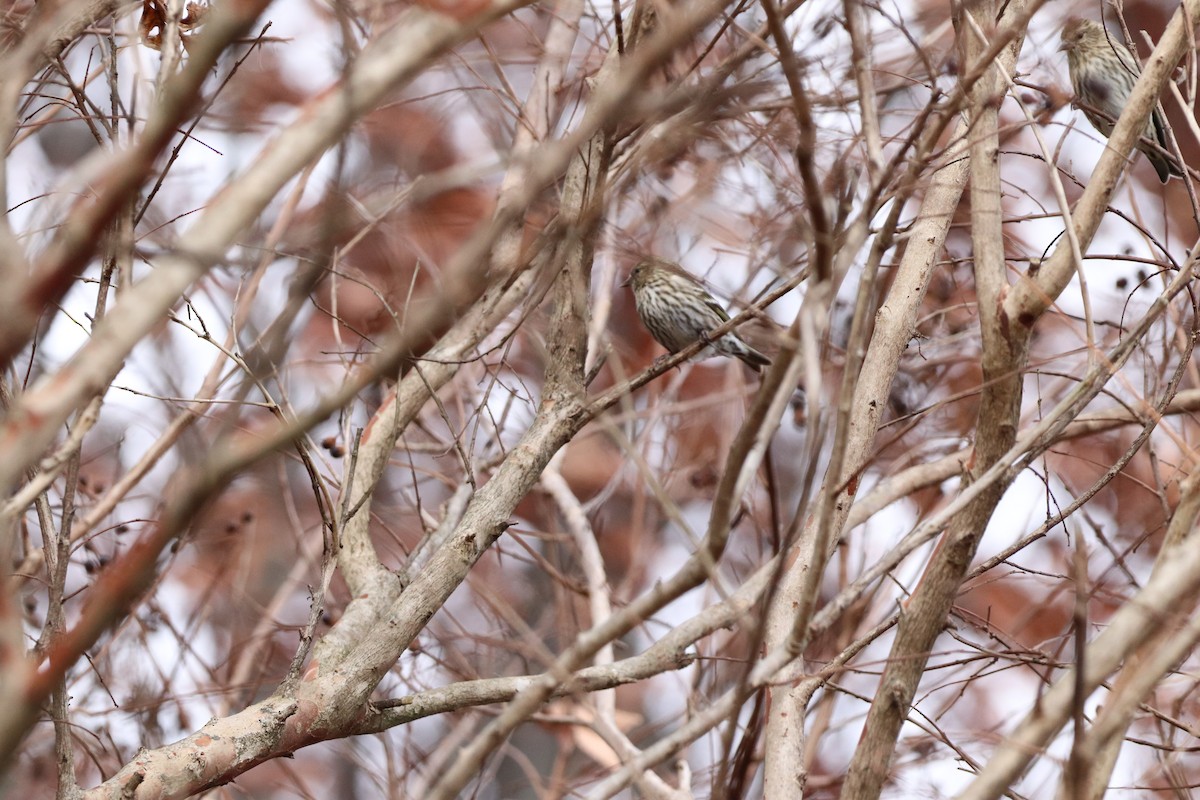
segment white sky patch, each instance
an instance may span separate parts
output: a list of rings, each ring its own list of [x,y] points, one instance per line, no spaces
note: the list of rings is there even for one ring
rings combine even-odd
[[[687,708],[687,696],[690,690],[694,666],[654,676],[649,683],[651,690],[645,694],[644,710],[648,723],[665,722],[678,718]],[[639,652],[648,647],[666,631],[699,613],[712,599],[707,587],[698,587],[681,596],[654,615],[652,619],[632,632],[629,637],[636,642]],[[655,551],[654,558],[647,571],[649,575],[671,575],[692,555],[693,549],[687,544],[675,538],[669,538],[664,545]],[[708,652],[712,644],[702,641],[700,653]],[[679,536],[678,531],[667,531],[666,536]],[[655,691],[654,687],[661,687],[663,691]]]
[[[38,143],[32,137],[17,144],[11,152],[6,165],[8,215],[14,231],[35,231],[35,238],[21,240],[28,251],[37,252],[53,233],[58,220],[63,218],[63,209],[67,208],[77,193],[65,194],[60,188],[60,172],[50,164]],[[42,197],[51,194],[50,202],[43,202]]]
[[[264,19],[272,23],[266,35],[286,39],[287,46],[277,47],[272,51],[280,60],[283,74],[299,79],[311,87],[326,86],[338,80],[344,65],[343,39],[336,26],[331,26],[323,14],[318,14],[312,2],[290,2],[272,6]]]
[[[129,693],[142,683],[146,686],[151,703],[157,703],[157,694],[162,675],[171,675],[170,703],[179,705],[191,720],[207,720],[215,713],[220,696],[207,694],[207,665],[198,664],[193,653],[217,653],[216,643],[205,625],[189,631],[190,652],[180,647],[178,633],[163,623],[151,628],[142,625],[145,650],[115,653],[114,657],[122,664],[119,682],[108,682],[106,687],[95,686],[90,668],[79,671],[81,682],[71,685],[72,705],[84,720],[90,711],[105,716],[112,708],[111,692],[122,709],[133,715],[140,713],[136,696]],[[163,612],[174,620],[189,620],[194,614],[195,595],[170,581],[156,587],[155,598]],[[119,745],[130,750],[150,744],[137,738],[142,730],[141,724],[115,724],[107,727]],[[176,724],[180,716],[174,713],[154,713],[155,718],[162,729],[162,743],[174,741],[192,732]]]
[[[1046,484],[1028,471],[1022,471],[1005,493],[990,520],[979,548],[980,553],[989,553],[1000,550],[1016,541],[1027,532],[1040,525],[1047,518]],[[1064,490],[1060,496],[1066,495]]]
[[[882,792],[881,797],[887,800],[939,800],[953,797],[967,786],[974,776],[965,767],[961,760],[950,756],[922,759],[917,769],[898,769],[895,784],[888,787]],[[902,735],[917,732],[915,726],[907,725]]]

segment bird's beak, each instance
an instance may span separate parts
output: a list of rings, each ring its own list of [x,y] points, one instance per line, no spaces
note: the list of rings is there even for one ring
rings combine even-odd
[[[632,272],[625,280],[621,282],[620,287],[625,288],[631,286],[632,282]]]
[[[1065,52],[1069,50],[1071,45],[1066,41],[1061,41],[1059,47],[1057,48],[1057,52]]]

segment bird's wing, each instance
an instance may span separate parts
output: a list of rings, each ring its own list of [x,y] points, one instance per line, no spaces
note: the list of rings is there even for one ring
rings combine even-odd
[[[1159,145],[1165,149],[1168,147],[1167,143],[1166,132],[1163,119],[1157,109],[1150,114],[1156,139]]]
[[[730,317],[724,308],[712,298],[708,297],[704,302],[720,319],[722,323],[729,321]]]
[[[1115,54],[1129,72],[1135,76],[1140,76],[1140,67],[1136,55],[1127,48],[1124,43],[1116,41],[1110,38],[1109,41]]]

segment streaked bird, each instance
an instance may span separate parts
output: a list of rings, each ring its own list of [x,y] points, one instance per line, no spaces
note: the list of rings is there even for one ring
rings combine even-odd
[[[731,318],[699,281],[673,263],[657,259],[647,259],[636,265],[624,285],[632,287],[639,317],[652,336],[671,353],[675,353],[698,341],[709,341],[709,347],[701,351],[700,358],[722,355],[739,358],[755,370],[770,364],[770,360],[743,340],[734,330],[710,341],[709,334]]]
[[[1140,74],[1137,59],[1124,45],[1112,39],[1100,23],[1073,17],[1062,29],[1060,51],[1066,51],[1071,82],[1085,116],[1096,129],[1106,137],[1111,136],[1116,120],[1127,105],[1133,86]],[[1148,120],[1136,148],[1148,158],[1163,183],[1167,182],[1170,175],[1183,175],[1174,158],[1154,147],[1150,142],[1156,142],[1165,150],[1167,142],[1164,121],[1156,108]]]

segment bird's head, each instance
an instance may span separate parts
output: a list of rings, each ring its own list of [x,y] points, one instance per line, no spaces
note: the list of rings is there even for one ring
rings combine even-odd
[[[639,279],[644,271],[646,262],[641,262],[633,268],[625,280],[621,283],[621,287],[632,287],[636,288],[640,284]]]
[[[639,291],[649,283],[657,281],[664,281],[678,285],[682,282],[693,284],[701,284],[697,279],[677,264],[660,258],[648,257],[637,264],[630,273],[623,286],[631,286],[635,292]]]
[[[1095,21],[1074,17],[1066,22],[1062,30],[1059,51],[1070,53],[1080,47],[1104,42],[1107,37],[1103,28],[1100,24]]]

